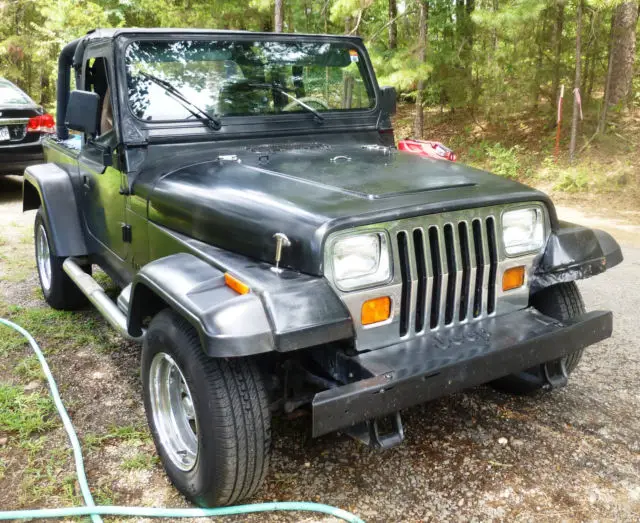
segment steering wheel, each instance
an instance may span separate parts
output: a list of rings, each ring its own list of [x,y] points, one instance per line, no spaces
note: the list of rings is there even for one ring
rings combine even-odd
[[[312,104],[317,104],[322,108],[326,110],[331,110],[327,103],[323,100],[315,97],[307,96],[299,99],[300,101],[305,103],[309,105]],[[289,111],[296,107],[301,107],[297,102],[293,101],[283,107],[282,111]]]

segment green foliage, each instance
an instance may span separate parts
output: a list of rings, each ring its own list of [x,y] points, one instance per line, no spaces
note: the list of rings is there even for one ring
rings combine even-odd
[[[582,192],[588,189],[590,178],[588,173],[582,169],[570,169],[562,174],[554,187],[555,190],[570,192]]]
[[[483,141],[478,144],[474,145],[469,149],[468,156],[469,163],[486,169],[494,173],[508,178],[515,179],[523,175],[523,170],[519,156],[519,152],[523,149],[520,145],[515,145],[509,148],[505,147],[499,142],[493,143]]]
[[[51,428],[57,422],[54,416],[55,410],[52,399],[47,395],[36,392],[27,393],[19,386],[0,384],[0,432],[12,434],[18,434],[21,438],[25,438],[35,433],[41,433]]]

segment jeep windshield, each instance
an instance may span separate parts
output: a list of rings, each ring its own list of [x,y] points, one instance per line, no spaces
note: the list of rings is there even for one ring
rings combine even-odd
[[[363,57],[358,49],[348,42],[227,39],[223,40],[191,40],[133,41],[126,49],[126,66],[130,109],[137,118],[148,121],[174,121],[194,119],[193,113],[149,77],[155,77],[169,83],[193,104],[213,116],[248,116],[299,113],[315,114],[333,111],[359,111],[372,109],[375,104],[374,88]]]

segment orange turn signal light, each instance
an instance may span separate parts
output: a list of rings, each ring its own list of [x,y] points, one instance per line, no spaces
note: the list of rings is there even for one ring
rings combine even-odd
[[[362,325],[369,325],[387,320],[390,316],[391,311],[390,306],[391,302],[390,297],[386,296],[369,300],[363,303],[361,311],[361,319]]]
[[[503,280],[502,285],[503,291],[507,291],[521,287],[524,285],[525,277],[525,266],[517,266],[506,270],[503,275]]]
[[[250,292],[250,287],[246,284],[228,273],[224,274],[225,283],[228,287],[240,294],[246,294]]]

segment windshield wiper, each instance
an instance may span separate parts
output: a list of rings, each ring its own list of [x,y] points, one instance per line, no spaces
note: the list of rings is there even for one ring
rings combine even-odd
[[[213,116],[206,111],[189,101],[184,94],[183,94],[169,82],[151,74],[141,71],[138,73],[152,81],[161,87],[195,117],[197,118],[210,128],[214,130],[219,130],[222,124],[220,119],[216,116]]]
[[[320,124],[324,122],[324,117],[316,110],[311,107],[301,100],[290,94],[287,89],[275,82],[271,83],[249,83],[248,86],[254,88],[273,89],[286,96],[291,100],[296,103],[300,106],[314,115],[316,122]]]

